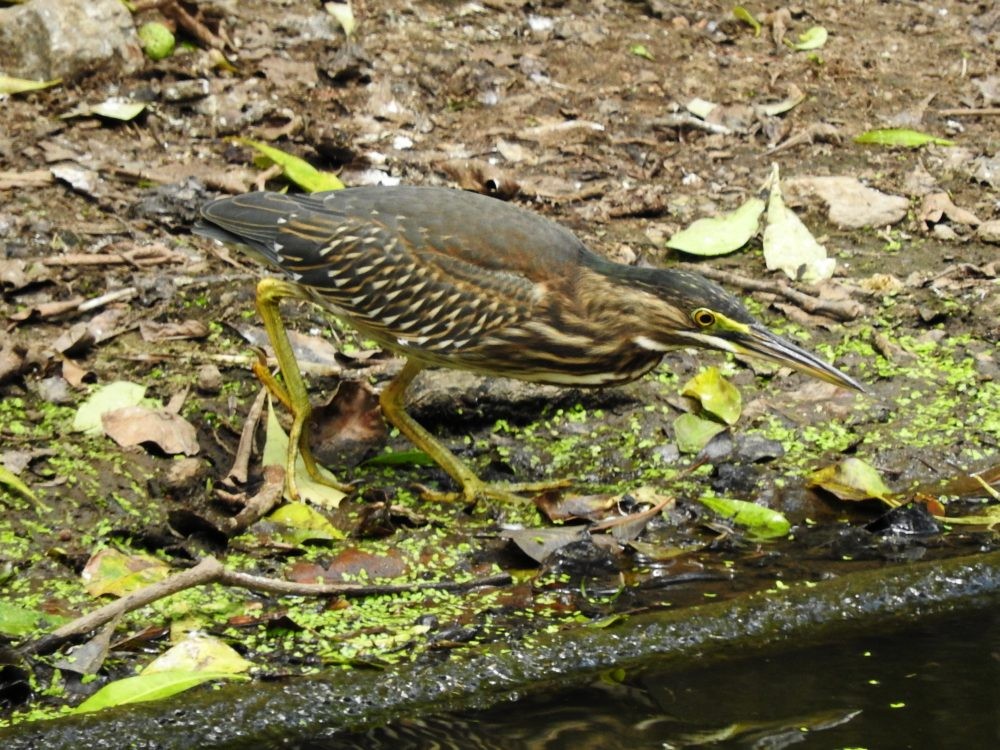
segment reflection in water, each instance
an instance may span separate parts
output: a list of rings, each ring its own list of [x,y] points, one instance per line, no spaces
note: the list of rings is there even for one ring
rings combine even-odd
[[[405,720],[361,734],[340,734],[335,738],[298,746],[303,750],[352,748],[405,750],[498,748],[567,750],[710,747],[775,750],[795,745],[805,748],[980,748],[1000,746],[1000,616],[981,612],[972,620],[942,622],[913,632],[864,639],[685,672],[648,670],[628,675],[625,684],[601,684],[501,705],[484,712]]]

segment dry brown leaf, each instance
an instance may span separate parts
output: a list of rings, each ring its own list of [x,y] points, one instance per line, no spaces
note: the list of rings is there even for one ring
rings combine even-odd
[[[184,454],[195,455],[200,451],[195,428],[184,418],[161,409],[154,409],[139,405],[113,410],[102,414],[101,419],[104,432],[122,447],[127,448],[148,444],[153,444],[168,455]]]

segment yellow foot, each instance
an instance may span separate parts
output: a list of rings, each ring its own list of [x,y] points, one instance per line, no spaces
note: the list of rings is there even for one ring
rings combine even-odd
[[[465,480],[461,492],[445,492],[433,490],[422,485],[416,485],[422,499],[440,502],[464,502],[471,507],[481,500],[492,500],[504,502],[530,502],[533,496],[544,491],[567,488],[573,483],[567,479],[522,483],[489,483],[476,478]]]

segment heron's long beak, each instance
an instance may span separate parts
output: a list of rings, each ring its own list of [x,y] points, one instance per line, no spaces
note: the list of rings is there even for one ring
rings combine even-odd
[[[748,325],[744,331],[729,331],[725,337],[728,343],[737,351],[787,366],[837,386],[862,392],[867,392],[860,383],[813,354],[778,336],[759,324]]]

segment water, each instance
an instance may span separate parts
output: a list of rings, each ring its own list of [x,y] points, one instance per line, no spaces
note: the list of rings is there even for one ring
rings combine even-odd
[[[708,747],[772,750],[794,746],[802,748],[947,749],[975,750],[1000,747],[1000,614],[980,612],[975,618],[939,622],[892,635],[876,634],[857,640],[683,672],[657,671],[654,664],[641,672],[626,674],[622,682],[604,681],[589,686],[503,704],[484,712],[407,720],[360,735],[343,735],[320,744],[307,743],[301,748],[481,748],[573,750]]]

